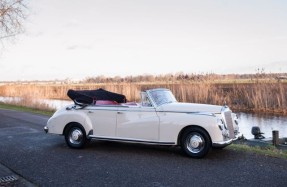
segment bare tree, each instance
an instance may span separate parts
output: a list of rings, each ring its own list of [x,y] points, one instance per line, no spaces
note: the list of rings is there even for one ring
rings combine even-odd
[[[0,0],[0,40],[7,38],[12,37],[19,33],[23,31],[22,23],[26,16],[25,12],[26,8],[25,3],[24,5],[24,0]]]

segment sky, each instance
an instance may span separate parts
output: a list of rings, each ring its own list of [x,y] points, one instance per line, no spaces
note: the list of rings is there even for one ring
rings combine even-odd
[[[27,0],[28,16],[24,23],[25,32],[17,36],[13,42],[2,42],[0,54],[0,81],[33,80],[51,80],[68,78],[74,80],[103,75],[108,76],[123,76],[145,74],[155,75],[180,72],[187,73],[215,73],[219,74],[240,73],[256,73],[258,68],[263,69],[267,73],[272,72],[287,73],[287,0],[281,0],[130,0]]]

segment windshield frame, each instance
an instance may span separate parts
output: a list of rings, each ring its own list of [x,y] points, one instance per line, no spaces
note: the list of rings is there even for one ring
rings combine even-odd
[[[159,106],[170,103],[174,103],[178,101],[176,99],[172,92],[168,89],[154,89],[152,90],[148,90],[147,92],[150,98],[155,106]]]

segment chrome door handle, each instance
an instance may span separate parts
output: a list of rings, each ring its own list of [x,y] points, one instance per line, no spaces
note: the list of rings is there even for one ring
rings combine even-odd
[[[88,113],[93,113],[93,111],[88,111]]]
[[[123,112],[117,112],[117,114],[123,114]]]

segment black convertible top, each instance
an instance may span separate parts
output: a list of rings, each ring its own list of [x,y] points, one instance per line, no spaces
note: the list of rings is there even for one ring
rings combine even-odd
[[[101,88],[100,89],[94,90],[71,90],[73,89],[68,90],[67,94],[69,98],[70,98],[76,103],[74,104],[82,105],[86,105],[95,103],[96,100],[106,100],[115,101],[118,103],[126,103],[126,98],[124,95],[107,91]]]

